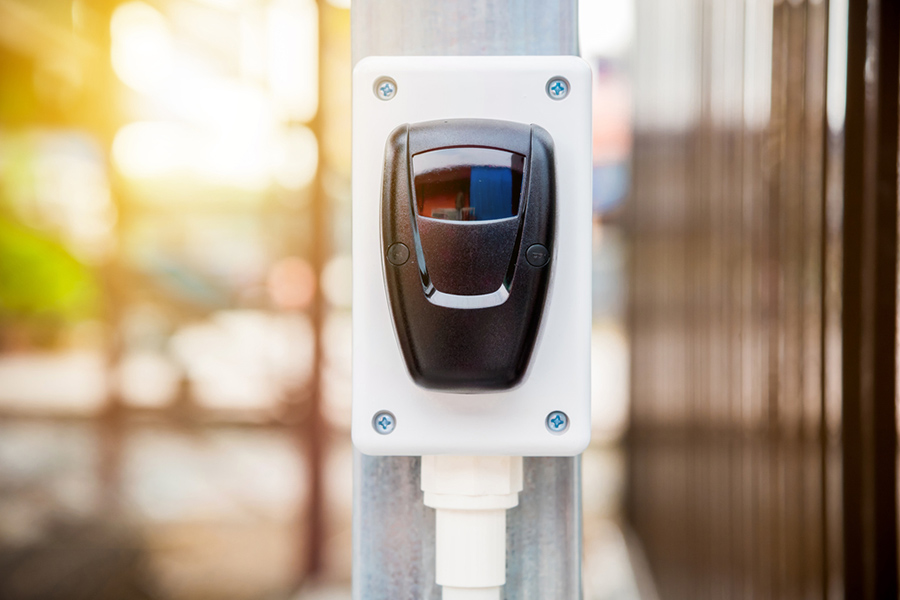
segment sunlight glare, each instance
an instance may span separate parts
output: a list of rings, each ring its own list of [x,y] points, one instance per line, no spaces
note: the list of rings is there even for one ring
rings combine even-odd
[[[126,85],[139,92],[148,92],[158,89],[165,84],[171,73],[174,52],[172,36],[165,18],[159,11],[144,2],[132,1],[120,5],[113,14],[110,25],[111,41],[111,59],[113,68],[116,74]]]
[[[183,129],[175,124],[162,122],[135,122],[125,126],[118,131],[114,139],[112,151],[115,163],[126,177],[141,178],[149,178],[172,174],[185,167],[193,154],[198,150],[194,141]]]
[[[297,126],[278,136],[273,146],[273,172],[275,180],[286,189],[294,191],[299,190],[309,185],[314,179],[318,166],[318,147],[316,137],[310,129],[304,126]]]
[[[308,122],[315,116],[318,100],[318,9],[314,0],[276,0],[269,5],[267,14],[268,36],[268,72],[270,85],[280,120]]]
[[[609,57],[620,57],[628,51],[633,41],[635,31],[635,11],[634,0],[582,0],[579,4],[579,38],[582,56],[589,58]]]

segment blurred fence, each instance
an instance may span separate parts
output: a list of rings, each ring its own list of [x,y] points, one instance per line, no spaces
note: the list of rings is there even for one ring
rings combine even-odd
[[[631,255],[632,415],[629,514],[644,546],[662,598],[896,598],[896,428],[894,403],[897,242],[897,8],[887,3],[826,1],[642,0],[638,5],[634,66],[636,109],[633,189],[628,218]]]

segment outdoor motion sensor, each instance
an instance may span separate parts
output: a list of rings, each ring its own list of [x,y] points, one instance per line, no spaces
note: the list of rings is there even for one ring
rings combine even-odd
[[[515,508],[526,489],[523,456],[573,456],[585,450],[590,438],[591,215],[591,73],[579,57],[369,57],[354,68],[353,121],[353,381],[352,434],[354,445],[365,454],[420,456],[422,503],[434,510],[434,579],[444,600],[502,600],[506,583],[507,511]]]
[[[590,440],[591,215],[591,77],[589,65],[575,56],[521,57],[371,57],[358,62],[353,74],[353,385],[352,436],[357,449],[373,455],[572,456],[584,450]]]
[[[384,165],[381,222],[385,277],[397,337],[412,379],[421,387],[460,393],[509,389],[522,381],[538,332],[550,277],[554,234],[555,194],[553,140],[540,126],[495,120],[453,119],[398,126],[387,140]]]

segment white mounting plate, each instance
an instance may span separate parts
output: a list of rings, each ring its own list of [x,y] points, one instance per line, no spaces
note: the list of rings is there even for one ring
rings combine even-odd
[[[591,71],[585,61],[573,56],[517,56],[513,57],[370,57],[359,62],[353,72],[353,217],[353,376],[352,439],[358,450],[370,455],[417,455],[442,454],[538,456],[573,456],[585,450],[590,439],[591,219]],[[464,395],[420,388],[409,376],[394,329],[384,280],[380,233],[381,184],[386,140],[393,129],[401,124],[452,118],[488,118],[540,125],[550,133],[555,144],[557,195],[557,226],[550,288],[536,344],[524,382],[510,391]],[[396,428],[388,435],[377,434],[372,425],[374,415],[385,409],[396,417]],[[571,424],[563,434],[552,434],[544,424],[549,412],[565,411]],[[549,80],[560,75],[570,83],[570,93],[562,100],[550,99],[546,90]],[[376,97],[374,83],[385,76],[397,83],[395,97],[386,101]]]

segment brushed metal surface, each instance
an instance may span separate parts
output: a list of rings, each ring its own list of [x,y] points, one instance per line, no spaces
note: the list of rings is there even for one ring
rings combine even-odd
[[[577,0],[551,0],[531,3],[477,0],[457,1],[425,0],[413,3],[396,0],[355,0],[352,7],[352,48],[354,64],[368,55],[577,55]],[[434,584],[434,511],[425,507],[419,485],[420,458],[412,457],[373,457],[356,453],[354,463],[353,569],[353,600],[440,600],[440,588]],[[520,506],[508,513],[508,554],[506,600],[575,600],[581,598],[581,503],[580,458],[525,458],[525,488],[520,496]]]
[[[356,452],[354,461],[353,572],[353,600],[441,600],[440,588],[434,584],[435,568],[434,541],[434,510],[424,506],[420,483],[420,457],[372,457]],[[524,487],[519,506],[507,512],[507,580],[505,591],[507,600],[581,599],[581,462],[579,458],[525,458],[524,463]]]

